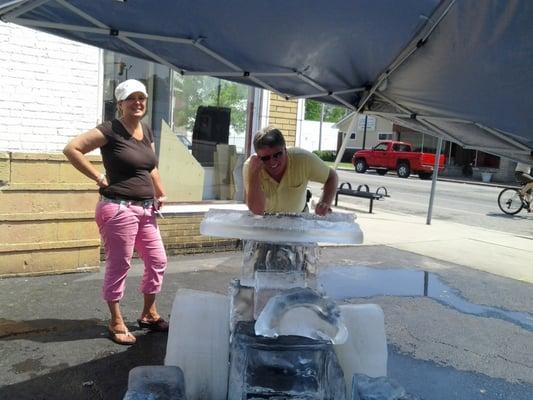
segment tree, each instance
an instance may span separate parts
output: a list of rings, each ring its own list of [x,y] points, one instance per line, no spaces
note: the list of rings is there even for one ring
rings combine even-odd
[[[324,122],[336,122],[343,118],[348,112],[348,109],[342,106],[336,106],[328,104],[324,104]],[[322,103],[314,100],[307,99],[305,102],[305,119],[313,121],[320,121]]]
[[[214,106],[227,107],[231,109],[231,119],[230,124],[234,131],[238,133],[244,133],[246,125],[246,114],[248,90],[246,86],[231,82],[209,77],[193,76],[183,76],[178,74],[174,74],[173,87],[174,99],[174,125],[179,131],[186,132],[192,132],[197,110],[199,106]]]
[[[305,120],[318,121],[320,121],[321,109],[321,103],[318,102],[313,100],[306,100],[305,103]]]

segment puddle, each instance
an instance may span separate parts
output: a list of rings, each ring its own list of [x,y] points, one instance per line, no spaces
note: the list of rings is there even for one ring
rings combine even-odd
[[[42,371],[47,368],[41,363],[42,357],[36,359],[28,359],[16,364],[12,365],[12,371],[17,374],[28,373],[34,373]]]
[[[319,273],[318,281],[323,287],[327,295],[336,300],[352,298],[365,298],[379,296],[400,296],[411,297],[422,296],[429,297],[460,312],[472,315],[495,318],[510,322],[528,330],[533,330],[533,314],[522,312],[511,311],[499,308],[471,303],[460,295],[458,291],[442,282],[437,275],[423,271],[411,269],[377,269],[365,267],[341,267],[325,269]]]

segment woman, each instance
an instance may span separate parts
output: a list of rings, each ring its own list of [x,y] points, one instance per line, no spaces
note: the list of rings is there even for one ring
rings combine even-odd
[[[106,262],[103,289],[103,298],[108,304],[111,315],[111,319],[108,327],[111,339],[117,343],[128,345],[135,344],[136,338],[128,331],[121,313],[119,303],[123,296],[125,287],[125,281],[134,249],[144,261],[145,268],[141,286],[141,290],[144,296],[144,306],[138,321],[140,327],[158,331],[168,331],[168,323],[158,314],[155,304],[155,295],[160,292],[167,259],[155,217],[155,213],[165,199],[164,191],[158,170],[152,130],[141,121],[146,112],[147,93],[144,85],[140,81],[129,79],[118,85],[115,92],[120,118],[102,124],[76,137],[68,143],[63,152],[75,168],[94,181],[99,186],[100,200],[96,207],[95,217],[105,248]],[[105,175],[97,170],[84,155],[96,148],[100,148],[105,169]]]

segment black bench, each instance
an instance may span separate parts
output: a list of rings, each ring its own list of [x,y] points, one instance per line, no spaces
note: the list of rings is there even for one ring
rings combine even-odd
[[[359,185],[356,190],[353,190],[351,184],[348,182],[343,182],[339,187],[336,192],[335,201],[335,207],[338,203],[338,195],[346,195],[356,197],[364,198],[370,200],[369,213],[372,213],[374,200],[380,200],[385,197],[389,197],[386,187],[379,187],[375,193],[370,192],[368,185]]]

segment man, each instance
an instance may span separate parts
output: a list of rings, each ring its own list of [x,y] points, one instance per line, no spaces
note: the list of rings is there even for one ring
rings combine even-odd
[[[531,191],[533,188],[533,178],[531,175],[531,168],[529,165],[522,163],[517,163],[515,170],[515,177],[523,186],[520,191],[521,193],[529,203],[529,207],[528,211],[531,212],[532,210],[532,204]]]
[[[253,142],[256,153],[245,162],[243,172],[247,206],[255,214],[274,213],[278,212],[295,213],[303,212],[306,208],[306,197],[307,185],[309,181],[324,183],[322,195],[315,209],[315,214],[323,216],[331,212],[331,205],[336,192],[338,179],[335,171],[327,166],[318,156],[305,150],[297,148],[286,148],[285,140],[280,130],[272,127],[267,127],[256,134]]]

